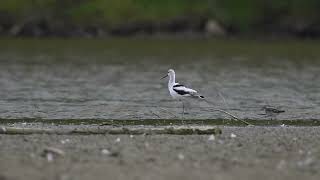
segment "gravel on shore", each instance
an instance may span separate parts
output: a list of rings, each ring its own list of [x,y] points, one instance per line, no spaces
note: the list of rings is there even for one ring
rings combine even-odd
[[[255,179],[319,179],[320,157],[320,127],[293,127],[289,126],[281,127],[231,127],[221,126],[222,135],[48,135],[44,134],[22,135],[0,135],[0,179],[6,180],[17,179],[31,180],[38,179],[57,179],[61,180],[74,179],[154,179],[236,179],[240,180]]]

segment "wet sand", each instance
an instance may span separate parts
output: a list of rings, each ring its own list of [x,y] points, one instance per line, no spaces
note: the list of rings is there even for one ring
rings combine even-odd
[[[136,135],[132,136],[126,135],[41,135],[0,135],[0,177],[4,180],[59,179],[64,180],[75,179],[79,180],[84,179],[188,179],[277,179],[319,179],[320,157],[320,127],[228,127],[220,126],[222,134],[216,135],[214,139],[208,135]],[[50,163],[43,153],[45,147],[57,147],[66,153],[62,156],[54,157]]]

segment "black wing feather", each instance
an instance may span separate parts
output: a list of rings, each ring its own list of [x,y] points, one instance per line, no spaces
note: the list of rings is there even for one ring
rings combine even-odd
[[[182,95],[190,94],[190,93],[182,90],[178,90],[174,88],[173,89],[177,94]]]
[[[172,87],[183,87],[185,85],[180,84],[176,84]]]

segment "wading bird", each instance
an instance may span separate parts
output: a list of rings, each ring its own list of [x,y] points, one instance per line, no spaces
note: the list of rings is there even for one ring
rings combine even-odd
[[[189,98],[204,99],[204,96],[201,95],[195,90],[188,88],[181,84],[175,82],[175,72],[173,69],[169,69],[167,75],[161,78],[162,79],[163,79],[169,76],[168,87],[169,92],[173,99],[177,99],[181,101],[182,103],[182,109],[183,107],[182,115],[184,115],[185,111],[185,107],[184,100],[185,98]]]
[[[274,107],[266,105],[267,106],[263,106],[261,110],[264,110],[265,112],[265,114],[261,114],[259,115],[264,115],[271,118],[271,119],[274,118],[281,113],[283,113],[286,111],[278,109]]]
[[[181,84],[175,82],[175,72],[173,69],[169,69],[167,75],[166,75],[160,79],[163,79],[169,76],[168,87],[169,92],[173,99],[177,99],[181,101],[182,103],[182,109],[183,107],[182,116],[183,116],[185,112],[184,100],[188,98],[190,98],[201,99],[210,104],[212,104],[212,103],[208,101],[201,95],[195,90],[188,88]],[[228,112],[220,109],[214,109],[211,111],[218,111],[226,114],[237,120],[238,120],[248,125],[252,125],[251,124],[243,120],[242,120]]]

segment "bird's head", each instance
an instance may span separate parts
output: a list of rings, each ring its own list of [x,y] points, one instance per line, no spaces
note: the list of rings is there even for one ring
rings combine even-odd
[[[160,79],[163,79],[169,76],[173,76],[175,73],[173,69],[169,69],[167,75],[166,75]]]

